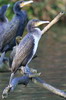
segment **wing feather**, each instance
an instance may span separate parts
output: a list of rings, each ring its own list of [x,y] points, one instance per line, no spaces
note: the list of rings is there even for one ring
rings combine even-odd
[[[22,39],[18,47],[17,48],[15,56],[13,60],[12,67],[12,71],[14,71],[18,69],[22,62],[23,67],[24,66],[28,63],[31,58],[33,53],[34,43],[34,39],[32,35],[28,34],[23,38],[23,41]]]
[[[0,47],[2,50],[3,46],[4,46],[10,42],[15,36],[19,25],[19,20],[17,18],[15,21],[15,17],[11,22],[5,23],[2,27],[1,31],[0,32]]]

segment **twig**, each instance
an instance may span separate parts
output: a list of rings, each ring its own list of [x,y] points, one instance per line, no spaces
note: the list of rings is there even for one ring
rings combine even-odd
[[[65,13],[61,12],[48,24],[42,31],[42,35],[43,34],[48,31],[51,27],[59,21],[59,20],[64,14]]]

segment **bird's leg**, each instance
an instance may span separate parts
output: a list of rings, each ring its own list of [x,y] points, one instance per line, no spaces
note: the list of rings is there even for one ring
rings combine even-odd
[[[29,69],[28,65],[26,65],[25,70],[27,76],[29,76],[29,78],[38,77],[41,75],[41,72],[38,73],[36,69],[30,68]]]
[[[29,78],[38,77],[42,74],[39,72],[38,74],[37,70],[36,70],[32,68],[30,68],[26,65],[24,68],[23,66],[19,69],[21,69],[21,74],[24,75],[24,74],[28,76]]]
[[[21,66],[20,68],[20,72],[23,76],[24,74],[27,75],[29,78],[38,77],[42,74],[40,72],[36,72],[38,71],[32,68],[30,68],[26,65],[25,67]]]
[[[9,86],[10,84],[11,83],[14,76],[14,73],[11,73],[10,79],[9,82]]]
[[[22,75],[26,74],[31,71],[30,70],[30,69],[27,65],[25,66],[21,66],[19,70]]]
[[[25,67],[21,66],[19,70],[19,71],[23,76],[25,73]]]

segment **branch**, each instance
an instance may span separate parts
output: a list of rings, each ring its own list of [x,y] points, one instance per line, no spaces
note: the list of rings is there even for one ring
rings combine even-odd
[[[22,84],[26,86],[29,82],[30,80],[31,79],[27,76],[21,76],[23,77],[18,77],[13,79],[10,85],[9,85],[3,90],[2,97],[3,99],[8,97],[9,92],[13,92],[16,87],[18,84]]]
[[[60,18],[65,14],[61,12],[48,24],[42,31],[42,35],[43,34],[49,30],[52,26],[58,22]]]
[[[14,91],[15,87],[19,84],[27,85],[28,84],[30,80],[34,83],[50,91],[55,94],[60,96],[64,98],[66,98],[66,92],[65,92],[62,90],[56,88],[45,82],[45,81],[38,77],[35,77],[29,78],[29,74],[33,74],[30,70],[28,66],[27,75],[21,77],[15,78],[13,79],[9,87],[9,84],[4,90],[2,96],[2,98],[6,98],[8,95],[8,94],[10,91]]]
[[[60,96],[64,98],[66,98],[66,92],[65,92],[62,90],[56,88],[47,83],[41,79],[37,77],[33,78],[32,77],[32,81],[36,84],[50,91],[55,94]]]

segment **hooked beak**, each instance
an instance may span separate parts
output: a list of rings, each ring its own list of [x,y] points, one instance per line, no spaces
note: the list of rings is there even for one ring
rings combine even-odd
[[[17,36],[16,39],[17,40],[21,40],[23,38],[21,36]]]
[[[30,1],[25,1],[20,4],[20,7],[24,7],[24,6],[29,4],[34,2],[32,0]]]
[[[19,44],[22,39],[22,37],[21,36],[17,36],[16,39],[16,43]]]
[[[49,23],[49,21],[40,21],[35,23],[35,27],[40,26],[40,25]]]

